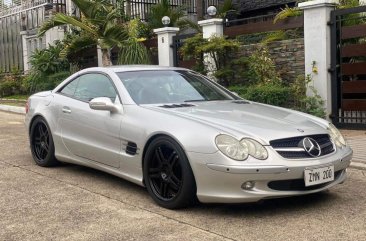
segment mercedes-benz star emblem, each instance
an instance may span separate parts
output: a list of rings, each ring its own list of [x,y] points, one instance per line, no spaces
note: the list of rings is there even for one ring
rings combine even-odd
[[[302,142],[304,150],[311,156],[314,157],[319,157],[321,154],[321,150],[320,146],[314,139],[307,137],[305,138],[304,138]]]

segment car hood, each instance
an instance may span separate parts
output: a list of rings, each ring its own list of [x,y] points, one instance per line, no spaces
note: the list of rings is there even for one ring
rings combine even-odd
[[[222,133],[227,133],[236,136],[237,138],[250,137],[255,138],[265,144],[269,144],[270,140],[278,139],[296,136],[302,136],[315,134],[326,133],[326,121],[303,113],[282,108],[248,101],[208,101],[206,102],[197,102],[180,105],[163,105],[145,106],[148,108],[169,114],[191,119],[216,128]]]

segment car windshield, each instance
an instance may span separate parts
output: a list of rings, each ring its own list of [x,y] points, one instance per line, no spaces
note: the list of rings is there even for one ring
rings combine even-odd
[[[146,71],[121,72],[117,73],[133,100],[138,104],[153,104],[176,103],[203,101],[226,100],[232,100],[237,98],[234,95],[217,84],[213,83],[207,79],[193,72],[188,71],[158,70],[152,71],[148,70]]]

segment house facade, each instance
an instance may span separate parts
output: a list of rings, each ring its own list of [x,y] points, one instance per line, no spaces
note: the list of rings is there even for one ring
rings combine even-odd
[[[26,71],[29,69],[29,57],[35,49],[42,49],[51,44],[56,40],[63,38],[64,30],[63,28],[56,28],[48,32],[44,37],[38,37],[37,34],[39,27],[56,12],[61,12],[65,13],[70,11],[67,7],[66,0],[25,0],[14,2],[1,0],[2,2],[0,12],[0,72],[9,72],[13,69],[16,69]]]

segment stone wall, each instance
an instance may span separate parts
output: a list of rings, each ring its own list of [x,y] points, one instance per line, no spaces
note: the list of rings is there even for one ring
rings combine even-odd
[[[272,58],[276,65],[276,67],[281,76],[283,80],[290,83],[294,81],[298,75],[305,75],[305,68],[304,64],[305,60],[304,55],[304,41],[303,37],[298,39],[294,39],[279,41],[272,42],[268,44],[269,52]],[[260,46],[257,44],[253,44],[249,45],[245,45],[241,46],[240,51],[240,56],[249,56]]]

